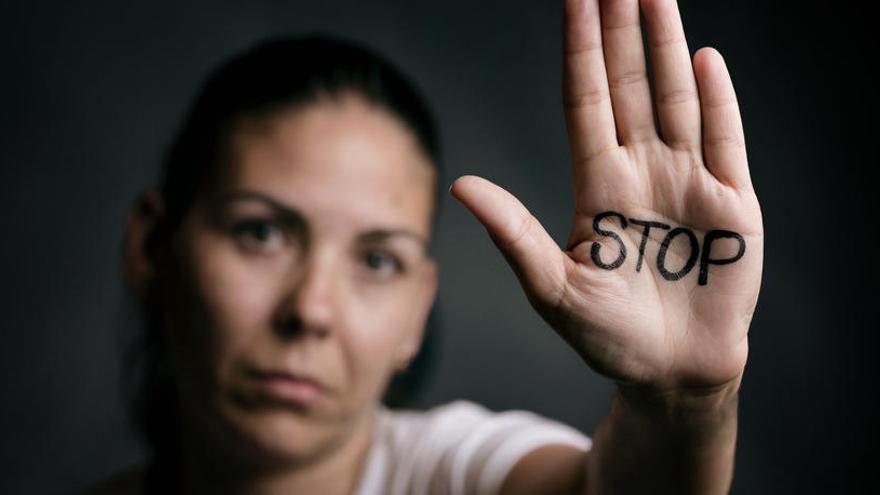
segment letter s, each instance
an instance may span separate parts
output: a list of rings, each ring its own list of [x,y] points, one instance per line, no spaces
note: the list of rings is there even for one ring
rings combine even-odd
[[[612,263],[608,264],[604,263],[599,255],[601,244],[594,242],[591,247],[591,258],[596,265],[606,270],[614,270],[622,265],[626,257],[626,247],[621,238],[614,232],[600,228],[599,223],[604,219],[611,216],[619,218],[623,229],[627,229],[627,220],[622,214],[612,211],[606,211],[595,216],[593,222],[593,229],[600,235],[614,239],[619,245],[619,255]]]

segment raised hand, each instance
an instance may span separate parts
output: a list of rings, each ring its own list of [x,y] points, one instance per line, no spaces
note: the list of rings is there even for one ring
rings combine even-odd
[[[597,371],[621,385],[665,389],[711,390],[739,386],[748,351],[747,335],[760,287],[763,252],[762,215],[749,175],[742,125],[733,86],[720,53],[704,47],[691,59],[675,0],[642,0],[653,75],[653,96],[649,86],[637,0],[567,0],[565,5],[564,80],[563,94],[572,164],[576,214],[567,245],[561,250],[539,223],[513,195],[484,179],[467,175],[456,180],[450,191],[479,219],[513,268],[535,310]]]

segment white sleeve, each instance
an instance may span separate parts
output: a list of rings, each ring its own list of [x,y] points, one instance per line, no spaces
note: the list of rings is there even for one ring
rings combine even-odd
[[[565,444],[586,451],[592,447],[591,439],[571,426],[524,410],[493,411],[473,402],[459,399],[426,412],[426,422],[421,430],[418,450],[415,454],[418,461],[413,474],[413,493],[464,495],[494,495],[498,493],[504,480],[516,462],[534,449],[548,444]]]

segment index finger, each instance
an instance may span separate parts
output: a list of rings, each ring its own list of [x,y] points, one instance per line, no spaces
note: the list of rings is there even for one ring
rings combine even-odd
[[[573,164],[582,164],[597,155],[618,145],[603,51],[601,25],[598,0],[566,0],[564,12],[563,75],[563,99]]]

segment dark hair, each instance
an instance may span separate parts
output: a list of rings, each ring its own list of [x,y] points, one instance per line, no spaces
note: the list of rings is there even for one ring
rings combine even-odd
[[[380,106],[401,120],[414,134],[421,147],[435,167],[439,186],[441,166],[438,138],[431,111],[412,83],[387,61],[368,49],[353,43],[323,36],[310,36],[298,38],[284,38],[265,41],[233,58],[210,77],[203,87],[166,157],[161,192],[166,204],[166,215],[173,221],[165,225],[164,234],[173,233],[200,188],[213,186],[210,181],[218,177],[217,168],[223,165],[228,151],[225,146],[238,121],[243,117],[268,115],[280,110],[312,103],[323,97],[336,97],[353,92],[370,103]]]
[[[269,39],[232,58],[211,75],[202,88],[165,156],[160,191],[165,207],[163,218],[147,240],[146,250],[154,257],[165,249],[200,192],[215,186],[229,155],[228,142],[242,118],[266,117],[280,111],[352,93],[392,114],[414,134],[417,142],[435,168],[435,199],[432,223],[436,221],[442,180],[439,143],[431,112],[413,84],[387,61],[373,51],[353,43],[325,36],[312,35],[302,37]],[[145,487],[148,491],[157,491],[175,476],[179,445],[177,392],[173,376],[168,366],[162,333],[161,288],[153,284],[142,307],[144,328],[127,361],[129,379],[136,382],[130,405],[136,425],[154,452]],[[389,407],[403,406],[413,399],[431,360],[437,315],[432,308],[422,346],[407,371],[395,375],[382,401]]]

